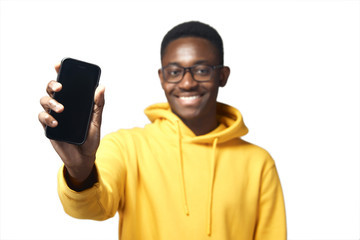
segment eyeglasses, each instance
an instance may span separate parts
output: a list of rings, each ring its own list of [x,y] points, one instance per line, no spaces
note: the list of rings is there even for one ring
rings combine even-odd
[[[162,69],[163,77],[166,82],[172,83],[176,83],[180,82],[183,78],[186,72],[188,71],[191,73],[192,77],[195,81],[202,82],[210,81],[212,79],[213,75],[215,69],[223,67],[223,65],[219,65],[213,66],[201,64],[195,65],[191,67],[182,67],[178,65],[174,64],[171,64],[161,68]]]

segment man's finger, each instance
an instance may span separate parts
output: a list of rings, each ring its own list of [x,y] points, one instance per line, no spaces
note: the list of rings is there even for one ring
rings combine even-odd
[[[50,109],[58,113],[62,112],[64,110],[64,106],[52,98],[48,96],[45,96],[40,99],[40,104],[47,113]]]
[[[54,92],[59,92],[62,88],[62,84],[54,80],[53,80],[49,82],[47,86],[46,91],[47,92],[49,96],[53,96]]]
[[[101,85],[99,86],[98,86],[95,92],[94,102],[95,102],[94,106],[93,119],[93,124],[99,128],[100,128],[102,118],[102,114],[105,102],[105,96],[104,98],[105,92],[105,87]]]
[[[55,67],[56,72],[59,73],[60,68],[61,64],[56,64]]]
[[[51,115],[46,112],[41,112],[40,114],[39,112],[38,118],[44,129],[46,127],[44,126],[55,127],[59,124],[58,123]]]

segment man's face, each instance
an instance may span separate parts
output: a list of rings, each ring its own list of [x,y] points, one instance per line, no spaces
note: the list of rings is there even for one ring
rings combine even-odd
[[[195,81],[192,77],[191,73],[188,70],[181,81],[177,83],[170,83],[164,80],[163,72],[159,69],[159,74],[160,80],[169,104],[173,112],[181,118],[185,123],[191,121],[200,121],[200,123],[216,117],[216,102],[219,86],[224,87],[230,72],[229,68],[225,67],[223,68],[214,69],[214,72],[210,81],[202,82]],[[210,41],[202,38],[192,37],[183,37],[175,40],[169,43],[165,50],[162,60],[162,66],[166,66],[170,64],[174,64],[183,67],[191,67],[200,63],[213,66],[219,65],[219,59],[217,54],[217,50]]]

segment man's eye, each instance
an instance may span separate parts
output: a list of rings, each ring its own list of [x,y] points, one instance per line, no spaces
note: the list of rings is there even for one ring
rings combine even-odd
[[[170,75],[179,75],[180,71],[178,70],[174,70],[170,72]]]
[[[209,75],[211,72],[210,68],[206,66],[200,66],[194,69],[194,74],[198,75],[205,76]]]
[[[180,69],[168,69],[167,72],[169,76],[177,76],[181,74],[182,70]]]

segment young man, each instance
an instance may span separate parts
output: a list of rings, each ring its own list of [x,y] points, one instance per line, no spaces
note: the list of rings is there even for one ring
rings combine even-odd
[[[101,220],[113,217],[117,211],[120,216],[119,239],[173,239],[205,239],[282,240],[286,239],[286,227],[285,212],[282,192],[274,161],[266,151],[241,139],[248,131],[243,122],[240,112],[234,108],[216,101],[219,87],[225,87],[231,70],[223,64],[223,47],[221,38],[214,28],[199,22],[186,22],[175,27],[167,33],[163,40],[161,48],[161,59],[162,67],[158,72],[168,103],[154,104],[144,111],[152,123],[144,127],[117,131],[106,136],[100,141],[101,116],[104,103],[104,88],[99,88],[96,93],[93,118],[87,141],[81,147],[61,142],[51,141],[64,163],[58,175],[58,190],[65,212],[74,217]],[[40,100],[45,111],[39,114],[39,120],[45,126],[56,127],[57,123],[46,111],[50,108],[60,113],[65,108],[47,95]],[[61,85],[52,80],[48,85],[47,91],[50,95],[61,90]]]

